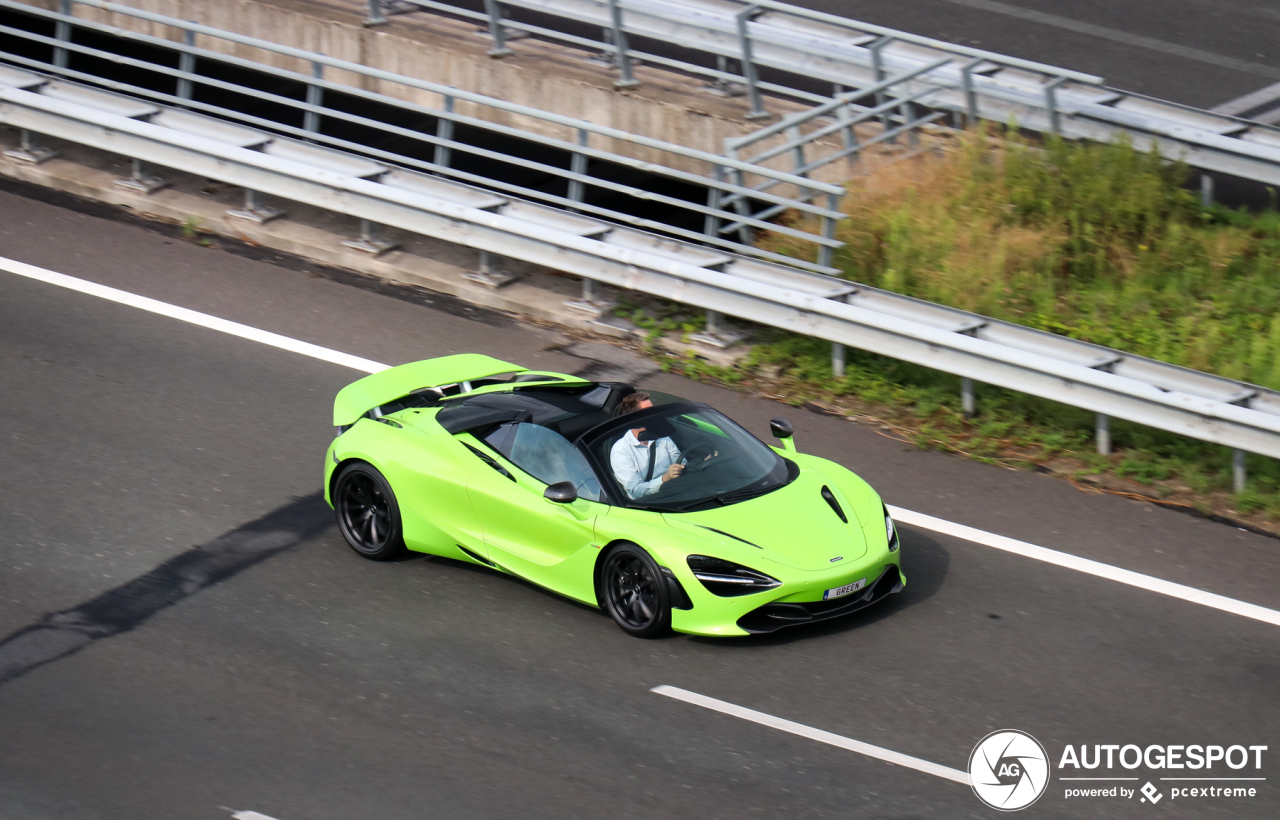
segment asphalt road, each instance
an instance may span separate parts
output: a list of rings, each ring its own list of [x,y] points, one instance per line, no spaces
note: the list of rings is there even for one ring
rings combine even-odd
[[[966,786],[662,697],[649,690],[665,683],[961,770],[977,740],[997,728],[1025,729],[1056,754],[1069,744],[1263,744],[1280,753],[1280,628],[920,529],[903,527],[906,591],[878,607],[826,625],[744,640],[630,639],[600,613],[475,566],[422,557],[382,565],[360,559],[343,544],[317,494],[333,393],[360,373],[29,279],[0,274],[0,678],[0,797],[4,820],[215,820],[248,808],[282,820],[489,818],[991,817]],[[0,255],[387,363],[471,350],[564,372],[639,365],[564,344],[561,334],[438,298],[399,298],[300,266],[274,265],[0,191]],[[1280,605],[1278,541],[1121,498],[1087,495],[1053,479],[915,450],[861,426],[659,373],[639,382],[714,403],[763,437],[769,417],[789,416],[800,448],[843,462],[878,486],[888,503],[1277,609]],[[1057,781],[1028,817],[1272,817],[1280,811],[1280,794],[1269,779],[1254,799],[1168,801],[1156,809],[1133,800],[1064,800]]]
[[[1111,2],[1087,0],[1066,3],[1044,0],[795,0],[796,5],[926,36],[1099,75],[1111,86],[1209,109],[1280,80],[1280,7],[1268,0],[1162,0],[1158,2]]]

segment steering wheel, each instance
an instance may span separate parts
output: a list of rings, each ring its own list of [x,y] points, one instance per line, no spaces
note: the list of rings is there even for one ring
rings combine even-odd
[[[710,445],[703,443],[699,443],[690,448],[684,457],[686,462],[684,474],[696,474],[714,465],[718,466],[737,460],[738,456],[730,456],[714,455],[718,452]]]

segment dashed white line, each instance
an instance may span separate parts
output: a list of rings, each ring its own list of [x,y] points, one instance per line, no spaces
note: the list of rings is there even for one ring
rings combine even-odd
[[[901,522],[1059,566],[1267,623],[1280,626],[1280,611],[1274,610],[1150,576],[988,532],[898,507],[889,507],[891,514]],[[188,309],[16,261],[0,257],[0,269],[19,275],[239,337],[368,373],[388,369],[387,365]]]
[[[898,752],[801,724],[727,702],[668,685],[661,685],[650,689],[655,693],[792,734],[851,751],[894,764],[967,785],[971,782],[965,771],[948,767]]]

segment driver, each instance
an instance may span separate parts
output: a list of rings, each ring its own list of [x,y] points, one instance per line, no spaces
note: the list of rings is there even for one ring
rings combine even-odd
[[[641,441],[638,437],[646,428],[638,427],[630,430],[614,444],[611,450],[611,467],[616,478],[630,497],[634,499],[655,493],[667,482],[679,477],[684,469],[679,451],[670,438],[665,437],[649,441]],[[622,399],[617,412],[619,416],[654,406],[649,393],[641,391],[629,394]]]

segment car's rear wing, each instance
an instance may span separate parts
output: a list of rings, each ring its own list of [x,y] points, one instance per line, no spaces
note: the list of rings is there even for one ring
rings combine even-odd
[[[526,372],[526,368],[479,354],[459,354],[404,364],[369,375],[343,388],[337,395],[334,402],[333,424],[337,427],[350,426],[371,410],[423,389],[446,387],[501,374]]]

